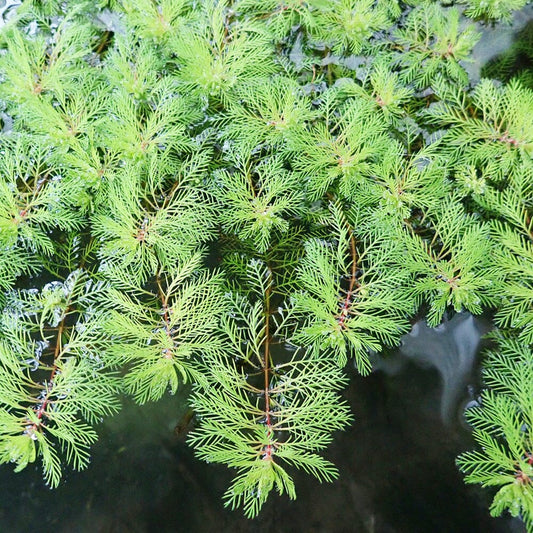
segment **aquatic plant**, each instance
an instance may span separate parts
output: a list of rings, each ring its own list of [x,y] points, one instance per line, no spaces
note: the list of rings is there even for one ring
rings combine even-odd
[[[26,2],[18,8],[0,33],[0,92],[3,129],[0,135],[0,463],[14,463],[17,472],[39,459],[46,484],[58,486],[64,467],[86,468],[99,419],[120,409],[120,395],[131,395],[138,404],[157,400],[190,382],[195,422],[188,441],[200,459],[229,466],[237,473],[224,498],[227,505],[255,518],[273,490],[295,499],[296,489],[291,473],[298,468],[325,482],[340,474],[324,454],[335,433],[350,424],[353,415],[339,395],[348,379],[343,369],[350,359],[362,375],[371,372],[370,354],[398,344],[414,316],[424,311],[430,328],[457,312],[494,312],[496,343],[483,361],[486,390],[467,416],[480,448],[457,459],[469,482],[500,487],[490,511],[496,516],[507,509],[533,530],[532,414],[533,276],[533,93],[520,66],[502,68],[503,85],[487,78],[474,85],[463,68],[480,36],[473,19],[506,20],[526,2],[467,2],[464,11],[435,2],[375,2],[364,0],[292,1],[206,0]]]

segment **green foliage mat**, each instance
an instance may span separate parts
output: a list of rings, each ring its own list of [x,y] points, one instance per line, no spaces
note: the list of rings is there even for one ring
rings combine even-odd
[[[228,1],[144,0],[44,2],[24,1],[0,32],[0,95],[4,128],[0,136],[0,461],[20,469],[40,460],[45,481],[52,487],[59,485],[64,467],[86,468],[98,421],[118,411],[123,393],[142,405],[191,382],[190,404],[196,421],[188,441],[200,459],[229,466],[237,473],[223,500],[255,518],[272,490],[296,497],[291,471],[302,469],[321,481],[333,481],[339,472],[322,454],[336,431],[345,428],[353,418],[340,393],[347,381],[342,369],[351,357],[361,375],[371,372],[370,353],[397,345],[419,311],[425,311],[429,326],[438,326],[446,313],[493,311],[495,318],[494,346],[483,361],[486,390],[467,416],[479,447],[457,459],[469,482],[500,487],[490,511],[496,516],[507,509],[533,529],[533,91],[523,57],[532,57],[526,41],[512,53],[492,63],[486,72],[504,82],[486,78],[473,87],[463,67],[480,36],[471,18],[490,23],[508,20],[526,1],[465,0],[456,8],[436,2],[345,0]],[[513,71],[512,56],[522,59]]]

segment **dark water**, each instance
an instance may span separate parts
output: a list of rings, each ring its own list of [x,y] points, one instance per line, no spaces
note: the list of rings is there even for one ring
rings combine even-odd
[[[93,448],[92,464],[84,473],[70,472],[61,486],[53,492],[43,485],[37,466],[18,474],[13,474],[9,465],[0,468],[0,531],[9,533],[178,532],[332,532],[392,533],[439,532],[497,533],[525,531],[518,520],[490,518],[487,510],[491,495],[474,487],[466,487],[454,464],[455,456],[473,445],[461,416],[463,408],[475,392],[476,370],[475,357],[465,371],[445,374],[443,360],[448,360],[448,367],[460,368],[457,361],[476,351],[480,334],[487,329],[486,323],[462,315],[437,330],[430,330],[419,322],[417,334],[405,337],[402,353],[392,354],[393,367],[381,362],[382,369],[366,378],[358,377],[353,370],[350,385],[344,393],[357,420],[349,430],[338,434],[325,455],[339,467],[341,477],[333,484],[320,484],[305,474],[295,473],[298,497],[295,503],[276,495],[269,500],[258,520],[248,522],[240,513],[223,509],[221,497],[231,478],[231,472],[224,467],[199,463],[175,428],[183,418],[185,410],[179,397],[167,397],[161,402],[140,407],[127,403],[119,415],[106,421],[100,428],[101,441]]]

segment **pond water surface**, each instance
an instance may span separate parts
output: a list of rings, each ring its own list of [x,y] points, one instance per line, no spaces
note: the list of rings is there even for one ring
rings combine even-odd
[[[472,447],[471,436],[462,417],[464,405],[475,400],[477,374],[474,356],[481,334],[487,330],[487,323],[467,315],[459,315],[436,330],[428,329],[423,322],[416,323],[412,334],[405,336],[400,351],[375,363],[382,369],[363,379],[352,369],[350,384],[344,394],[357,420],[347,431],[338,433],[325,455],[337,465],[341,476],[333,484],[321,484],[305,474],[295,473],[298,497],[295,503],[273,494],[258,519],[249,522],[239,513],[224,509],[221,498],[233,475],[226,467],[200,463],[186,444],[184,432],[174,430],[187,418],[181,397],[167,397],[161,402],[140,407],[127,402],[119,415],[105,421],[99,428],[100,440],[93,449],[91,466],[85,472],[70,472],[58,489],[51,491],[42,483],[38,467],[30,467],[16,475],[7,464],[0,469],[0,531],[8,533],[89,533],[214,532],[433,533],[516,533],[526,531],[519,520],[491,518],[488,513],[490,493],[465,485],[454,463],[457,454]]]

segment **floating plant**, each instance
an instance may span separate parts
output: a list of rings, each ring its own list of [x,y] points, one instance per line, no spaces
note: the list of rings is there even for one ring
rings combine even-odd
[[[339,0],[322,1],[132,0],[45,2],[26,0],[4,17],[0,38],[0,306],[0,463],[14,463],[16,471],[40,461],[46,483],[56,488],[67,466],[82,470],[89,465],[89,448],[97,439],[98,421],[120,409],[120,395],[130,395],[139,405],[192,384],[189,400],[196,422],[187,439],[200,459],[232,467],[237,475],[224,496],[225,504],[255,518],[273,490],[296,498],[293,471],[301,469],[321,481],[333,481],[340,473],[324,455],[335,431],[345,429],[354,417],[340,395],[348,380],[343,370],[350,359],[365,376],[376,353],[397,346],[421,312],[426,314],[428,331],[463,311],[494,314],[493,345],[483,362],[486,389],[467,415],[478,447],[457,460],[468,482],[499,487],[490,511],[496,516],[507,509],[533,531],[533,121],[533,91],[524,65],[492,64],[491,78],[472,83],[464,67],[479,39],[480,22],[507,20],[527,2],[462,1],[463,8],[444,6],[451,2]],[[461,379],[473,365],[475,347],[466,351]],[[446,377],[453,374],[441,364],[431,363]]]

